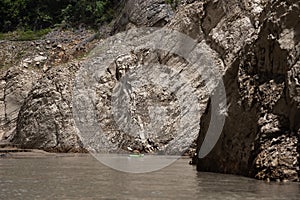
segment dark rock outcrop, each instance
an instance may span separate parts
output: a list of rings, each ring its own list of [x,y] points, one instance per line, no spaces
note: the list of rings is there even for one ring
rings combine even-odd
[[[162,27],[170,21],[172,16],[174,12],[170,4],[169,4],[164,0],[150,0],[146,1],[140,0],[131,0],[127,1],[121,14],[118,18],[115,23],[113,33],[118,32],[130,29],[131,28],[144,26],[153,27]]]
[[[253,36],[256,40],[251,40],[245,46],[238,45],[241,49],[238,54],[233,56],[234,60],[225,74],[223,79],[226,86],[227,95],[230,105],[224,128],[220,139],[212,152],[206,157],[197,161],[197,169],[201,170],[240,174],[268,180],[290,180],[295,181],[299,180],[299,109],[297,105],[298,94],[297,89],[297,77],[299,73],[296,62],[299,58],[299,33],[300,13],[298,1],[274,1],[266,3],[260,15],[249,16],[255,29]],[[209,122],[209,113],[201,118],[201,130],[199,138],[199,149]],[[220,47],[222,52],[226,47],[212,37],[213,43]],[[247,12],[242,12],[237,15],[239,16],[243,13],[248,16]],[[230,52],[225,54],[225,62]],[[223,18],[216,27],[222,24]],[[237,44],[234,38],[232,44]],[[223,32],[215,31],[218,35]],[[253,19],[260,20],[256,23]],[[234,51],[234,46],[229,49]]]

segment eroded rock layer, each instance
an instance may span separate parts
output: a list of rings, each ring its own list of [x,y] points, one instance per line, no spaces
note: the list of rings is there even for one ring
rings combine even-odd
[[[299,181],[300,141],[300,59],[300,5],[298,0],[197,0],[187,0],[169,4],[165,1],[157,0],[142,1],[138,0],[131,0],[125,3],[125,8],[116,21],[110,33],[114,34],[121,31],[148,26],[161,27],[178,31],[193,39],[199,44],[205,44],[213,56],[214,62],[219,70],[226,90],[227,104],[220,113],[226,117],[220,138],[211,152],[204,158],[194,157],[198,170],[238,174],[269,180],[284,180]],[[49,56],[43,53],[29,59],[24,59],[19,67],[6,70],[2,73],[0,86],[2,93],[0,101],[1,115],[1,127],[0,138],[11,138],[14,143],[20,144],[27,148],[38,148],[61,152],[86,150],[77,133],[72,111],[72,98],[75,74],[81,66],[73,64],[63,65],[36,71],[27,69],[30,62],[38,66],[44,64]],[[150,51],[146,49],[142,51],[129,52],[116,57],[115,71],[106,72],[110,79],[97,83],[99,98],[110,96],[110,88],[131,71],[125,67],[134,68],[143,61],[164,64],[170,67],[184,69],[189,66],[180,58],[162,51]],[[162,87],[140,88],[134,98],[139,103],[132,120],[147,122],[149,110],[144,109],[144,104],[155,97],[161,105],[175,103],[172,109],[176,115],[176,98]],[[158,140],[151,138],[142,143],[140,138],[131,138],[122,133],[108,136],[114,141],[119,141],[123,149],[155,152],[172,140],[172,134],[166,134],[166,138]],[[205,85],[199,84],[197,97],[202,97],[200,127],[197,143],[197,152],[201,149],[213,114]],[[106,102],[96,101],[94,106],[99,113],[109,112]],[[55,45],[62,60],[68,60],[61,45]],[[13,59],[6,59],[2,54],[3,66],[13,62]],[[32,81],[15,81],[20,79],[20,73]],[[98,115],[98,121],[106,120],[104,115]],[[165,129],[165,132],[172,132],[172,124]],[[44,41],[51,49],[51,41]],[[118,60],[121,67],[118,69]]]
[[[299,180],[299,115],[297,85],[299,50],[299,33],[300,13],[298,1],[272,1],[268,2],[261,2],[262,8],[258,14],[254,12],[246,13],[243,6],[238,5],[243,12],[238,12],[233,23],[240,23],[239,19],[247,19],[251,27],[247,28],[241,24],[237,27],[243,29],[238,33],[248,30],[252,27],[252,33],[254,40],[247,36],[248,42],[244,45],[238,45],[241,51],[234,51],[235,47],[230,47],[230,52],[224,54],[225,63],[230,57],[234,58],[225,74],[223,79],[226,86],[229,103],[228,115],[223,130],[222,135],[214,149],[206,158],[197,160],[197,170],[204,170],[247,175],[260,179],[275,180],[290,180],[295,181]],[[213,44],[220,48],[219,52],[226,52],[227,45],[237,45],[236,38],[230,43],[225,43],[222,38],[224,29],[220,31],[212,29],[210,33]],[[201,118],[201,131],[199,137],[199,148],[209,122],[209,113]],[[222,21],[229,18],[226,16],[216,25],[215,29],[223,25]],[[213,37],[214,32],[219,37]],[[231,30],[237,26],[230,26]]]

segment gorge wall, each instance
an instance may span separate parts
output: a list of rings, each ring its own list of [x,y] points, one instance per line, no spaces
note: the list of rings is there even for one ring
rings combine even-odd
[[[229,102],[228,115],[221,137],[212,152],[206,157],[202,159],[197,159],[197,169],[201,170],[240,174],[268,180],[299,180],[299,112],[297,94],[296,78],[299,73],[296,68],[299,64],[299,1],[271,1],[261,3],[262,8],[260,14],[248,9],[247,4],[237,6],[243,11],[242,18],[248,22],[249,26],[246,30],[253,30],[245,39],[244,45],[238,45],[239,51],[234,52],[235,46],[228,48],[228,45],[235,45],[239,43],[232,36],[231,28],[224,30],[223,18],[209,33],[217,51],[224,56],[224,61],[229,66],[223,77]],[[199,148],[210,120],[209,108],[207,114],[203,115],[201,121],[201,130],[198,140]],[[242,12],[238,12],[232,25],[240,30],[239,33],[243,33],[243,25],[239,19]],[[230,43],[221,35],[222,31],[228,34],[227,40],[233,40]],[[208,9],[213,8],[213,4],[208,5]],[[232,57],[228,51],[233,52]],[[225,16],[225,20],[231,19]]]
[[[115,21],[110,30],[110,35],[136,27],[152,26],[173,29],[185,34],[198,42],[206,44],[220,70],[226,91],[227,99],[227,106],[225,123],[221,136],[213,150],[206,157],[201,159],[196,156],[194,160],[198,170],[227,173],[239,174],[267,180],[283,180],[299,181],[300,171],[300,81],[300,3],[296,0],[233,0],[181,1],[176,4],[169,4],[162,0],[143,1],[139,0],[131,0],[126,3],[122,13]],[[44,40],[45,46],[50,45],[55,51],[57,57],[41,55],[32,58],[29,69],[26,65],[30,61],[21,59],[19,63],[9,62],[8,56],[0,54],[3,66],[15,66],[2,71],[0,88],[3,92],[1,99],[1,127],[2,138],[27,148],[38,148],[50,151],[69,152],[85,151],[78,135],[78,130],[75,125],[72,112],[72,99],[75,74],[80,69],[82,60],[74,61],[61,65],[56,59],[68,60],[78,49],[80,41],[75,42],[70,53],[50,41]],[[122,60],[124,66],[131,66],[138,65],[138,61],[133,62],[134,58],[139,58],[145,61],[161,62],[175,68],[179,66],[184,68],[184,61],[178,57],[161,52],[151,52],[146,56],[140,52],[132,52],[129,59]],[[199,96],[203,96],[200,106],[201,114],[199,135],[197,139],[197,153],[200,149],[210,122],[211,112],[209,94],[200,91]],[[145,143],[135,140],[133,145],[131,139],[125,138],[126,142],[125,146],[146,151],[158,151],[162,141],[149,140]],[[160,92],[160,96],[174,100],[171,94]],[[91,50],[95,43],[101,44],[100,40],[95,41],[86,48]],[[106,82],[100,82],[99,87],[105,88]],[[4,42],[0,42],[3,47],[12,48]],[[19,46],[15,45],[14,51],[20,52]],[[89,35],[81,40],[88,41]],[[167,144],[171,137],[164,139]]]

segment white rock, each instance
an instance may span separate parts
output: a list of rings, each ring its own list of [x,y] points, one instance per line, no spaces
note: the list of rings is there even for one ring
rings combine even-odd
[[[36,56],[33,60],[36,62],[40,62],[45,60],[48,58],[45,56]]]
[[[25,63],[32,63],[32,60],[29,58],[27,58],[22,61]]]

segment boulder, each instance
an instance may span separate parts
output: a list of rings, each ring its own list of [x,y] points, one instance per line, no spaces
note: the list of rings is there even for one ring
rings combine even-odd
[[[17,144],[24,148],[33,148],[46,150],[52,152],[85,152],[78,135],[78,131],[75,125],[72,114],[72,91],[75,74],[79,67],[78,63],[71,63],[67,65],[55,67],[46,72],[43,76],[35,85],[28,95],[22,106],[18,116],[16,132],[12,140],[12,144]]]

